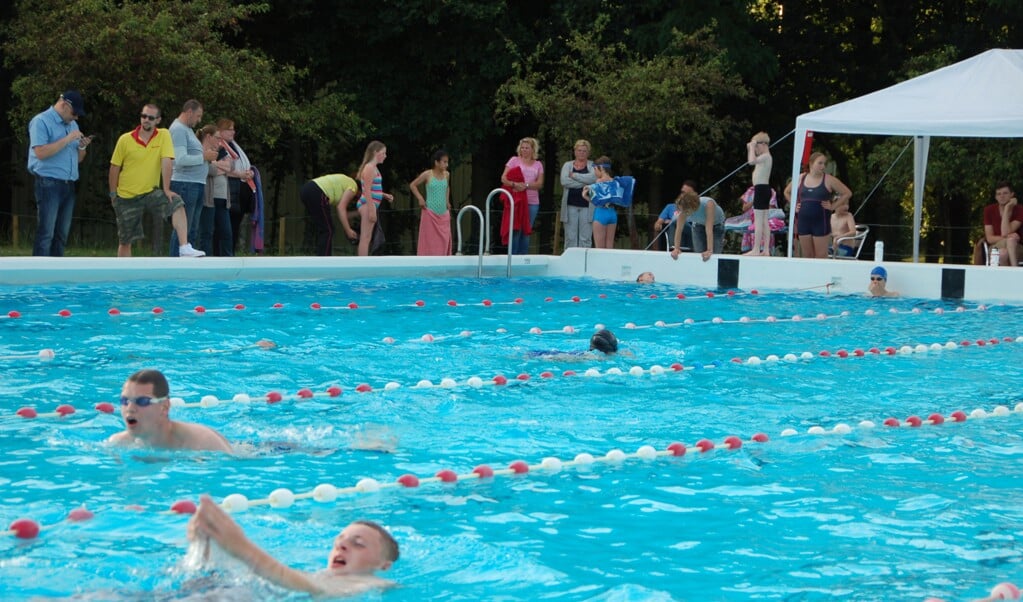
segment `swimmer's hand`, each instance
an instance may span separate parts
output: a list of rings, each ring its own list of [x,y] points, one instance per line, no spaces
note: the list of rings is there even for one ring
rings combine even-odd
[[[246,565],[256,574],[286,589],[314,594],[323,594],[328,592],[311,575],[291,568],[278,561],[247,538],[239,525],[217,504],[207,495],[201,495],[199,507],[189,522],[187,532],[189,538],[199,542],[203,537],[216,543],[220,548]]]

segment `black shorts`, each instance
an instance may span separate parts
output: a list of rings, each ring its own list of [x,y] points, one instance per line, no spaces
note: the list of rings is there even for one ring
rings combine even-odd
[[[770,209],[770,202],[772,194],[771,188],[769,184],[756,184],[754,188],[753,208],[756,210],[766,211]]]

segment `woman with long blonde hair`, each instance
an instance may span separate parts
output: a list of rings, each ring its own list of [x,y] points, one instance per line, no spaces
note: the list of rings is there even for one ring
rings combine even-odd
[[[544,176],[543,164],[538,157],[538,142],[535,138],[527,137],[520,140],[516,156],[509,159],[501,176],[502,185],[518,192],[526,192],[529,213],[529,222],[530,232],[539,210],[539,191],[543,188]],[[514,230],[511,236],[510,249],[510,254],[527,254],[529,250],[529,235],[520,230]],[[521,170],[524,182],[512,181],[508,179],[509,171],[516,167]]]
[[[382,179],[378,166],[383,163],[387,156],[387,149],[383,142],[374,140],[369,143],[366,150],[356,178],[360,184],[362,193],[356,204],[360,217],[360,234],[358,244],[358,256],[369,256],[372,236],[377,223],[377,210],[383,200],[393,203],[393,195],[383,192]],[[341,215],[345,218],[345,229],[347,232],[350,228],[347,222],[347,211],[342,211]]]

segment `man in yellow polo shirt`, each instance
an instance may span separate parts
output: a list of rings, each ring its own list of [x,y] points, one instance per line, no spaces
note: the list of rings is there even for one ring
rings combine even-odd
[[[194,249],[187,238],[187,220],[182,199],[170,189],[174,155],[173,143],[168,130],[157,128],[161,118],[161,111],[155,104],[147,104],[140,114],[141,124],[133,130],[122,135],[118,140],[113,153],[109,174],[109,194],[117,218],[118,236],[118,257],[131,257],[131,243],[144,237],[142,218],[146,211],[158,213],[165,218],[169,217],[180,242],[179,253],[180,257],[201,257],[206,253]]]

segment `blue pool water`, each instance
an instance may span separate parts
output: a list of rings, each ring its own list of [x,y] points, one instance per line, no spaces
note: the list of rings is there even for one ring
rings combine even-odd
[[[324,483],[347,488],[366,478],[389,484],[407,472],[426,478],[445,468],[464,475],[481,463],[500,470],[516,460],[561,459],[684,442],[687,455],[531,472],[527,475],[342,495],[332,503],[300,501],[285,509],[255,507],[237,517],[254,540],[299,569],[322,568],[334,533],[350,520],[367,517],[391,528],[402,546],[402,558],[387,575],[402,586],[370,599],[407,600],[736,600],[922,600],[932,594],[955,600],[983,596],[998,581],[1020,581],[1023,511],[1018,503],[1023,412],[917,428],[882,428],[884,418],[1017,406],[1023,381],[1019,366],[1023,316],[1017,307],[772,292],[705,295],[706,291],[583,280],[427,280],[149,283],[0,289],[0,320],[0,523],[28,516],[46,527],[34,541],[0,538],[0,600],[75,596],[82,599],[282,599],[288,596],[236,570],[215,579],[183,567],[185,517],[165,512],[175,501],[240,494],[257,501],[279,487],[303,494]],[[94,403],[115,400],[128,373],[154,366],[168,374],[173,394],[194,405],[205,395],[228,401],[242,392],[254,401],[174,409],[172,417],[209,424],[246,449],[241,456],[112,450],[102,442],[121,427],[119,416],[94,411]],[[533,356],[533,350],[583,351],[597,323],[615,330],[625,353],[609,359]],[[13,415],[23,405],[49,413],[62,403],[78,408],[70,417],[25,419]],[[393,453],[352,450],[369,438],[396,442]],[[67,512],[83,504],[96,514],[86,523],[67,522]],[[719,447],[702,455],[692,445],[706,437]],[[745,441],[741,450],[720,448],[729,434]],[[307,386],[318,396],[296,402],[294,393]],[[261,401],[270,390],[286,396],[280,404]],[[262,338],[278,344],[272,351],[254,346]],[[336,399],[323,394],[332,385],[344,389]],[[51,361],[36,357],[43,348],[55,351]],[[491,384],[496,374],[512,381],[503,387]],[[766,443],[750,442],[756,432],[770,436]],[[820,357],[844,350],[854,357]]]

